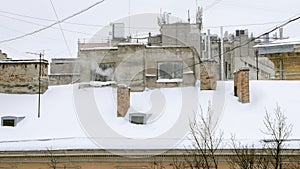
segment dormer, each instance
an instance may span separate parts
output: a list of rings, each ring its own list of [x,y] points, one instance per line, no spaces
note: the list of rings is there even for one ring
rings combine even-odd
[[[147,116],[145,113],[130,113],[129,116],[129,122],[135,124],[141,125],[145,125],[146,124]]]
[[[1,119],[1,126],[5,126],[14,127],[22,120],[26,117],[22,116],[24,117],[10,116],[2,116]]]

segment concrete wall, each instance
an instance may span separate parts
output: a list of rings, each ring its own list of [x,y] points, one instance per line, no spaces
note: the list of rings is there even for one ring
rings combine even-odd
[[[114,80],[119,84],[124,84],[130,87],[132,91],[143,91],[147,87],[151,88],[154,87],[164,87],[187,86],[194,85],[196,79],[200,79],[200,65],[194,63],[199,63],[199,56],[195,50],[195,49],[187,47],[151,47],[138,44],[124,44],[117,47],[102,49],[97,48],[93,49],[84,49],[79,51],[80,63],[80,81],[83,82],[93,81],[94,79],[92,72],[96,70],[99,63],[114,63],[115,65]],[[182,82],[164,82],[158,81],[158,62],[178,61],[182,62],[183,68]]]
[[[253,80],[257,79],[256,53],[256,52],[253,46],[257,44],[253,41],[249,43],[247,43],[251,40],[247,33],[242,35],[236,36],[233,35],[224,39],[224,46],[223,50],[224,54],[224,75],[225,79],[233,79],[233,72],[243,67],[249,67],[250,70],[249,75],[249,79]],[[258,80],[266,80],[274,78],[274,65],[268,58],[259,56],[258,59]],[[210,51],[212,59],[214,59],[217,63],[216,69],[217,74],[216,75],[217,79],[221,79],[221,71],[220,48],[218,40],[218,37],[212,35],[211,38],[211,51]],[[203,51],[203,57],[207,59],[208,52],[206,48],[206,51]]]
[[[68,84],[79,81],[79,76],[80,78],[79,72],[80,74],[80,69],[79,58],[57,58],[52,60],[50,64],[50,68],[49,83],[51,85],[59,85]]]
[[[27,94],[25,93],[31,94],[38,93],[39,83],[38,79],[39,71],[39,61],[35,60],[9,60],[7,61],[0,61],[0,67],[1,71],[0,76],[0,92],[3,93],[22,93]],[[43,93],[47,90],[48,86],[48,63],[46,60],[42,60],[41,67],[41,93]]]
[[[173,24],[165,24],[161,26],[162,42],[162,46],[170,46],[168,45],[175,46],[190,46],[195,48],[200,56],[201,50],[200,44],[201,40],[200,36],[201,36],[199,25],[195,24],[185,23],[175,23]]]

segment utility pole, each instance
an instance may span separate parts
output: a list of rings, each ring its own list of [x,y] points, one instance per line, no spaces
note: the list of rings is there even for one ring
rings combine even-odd
[[[42,55],[40,52],[39,57],[39,79],[38,77],[39,84],[38,99],[38,118],[40,118],[40,100],[41,86],[41,59]]]
[[[222,57],[221,46],[221,40],[219,37],[218,41],[218,45],[219,51],[218,49],[219,55],[219,64],[220,62],[219,67],[219,77],[221,81],[222,79],[222,70],[221,66],[222,68],[221,61]]]
[[[38,83],[38,118],[40,118],[40,106],[41,108],[40,104],[41,96],[40,98],[41,90],[41,72],[42,72],[41,70],[42,56],[44,56],[44,52],[43,54],[41,53],[36,53],[26,52],[27,54],[38,55],[39,55],[39,68]]]
[[[220,33],[221,45],[221,64],[220,62],[221,66],[221,80],[225,80],[224,75],[224,53],[223,48],[224,50],[223,34],[223,28],[221,25],[220,29]]]
[[[255,51],[256,59],[256,79],[259,80],[259,74],[258,61],[258,50]]]

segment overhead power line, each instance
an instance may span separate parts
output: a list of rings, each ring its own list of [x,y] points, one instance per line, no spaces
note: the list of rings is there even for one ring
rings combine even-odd
[[[230,49],[230,50],[223,52],[223,56],[224,55],[235,50],[236,49],[240,48],[247,45],[252,42],[263,37],[263,36],[267,35],[280,28],[299,19],[300,19],[300,13],[290,19],[285,21],[278,25],[263,33],[262,33],[256,37],[252,38],[248,41],[243,44],[237,46]],[[200,60],[200,63],[196,63],[191,65],[189,65],[183,68],[183,70],[199,64],[202,62]],[[214,57],[219,55],[220,54],[213,56]]]
[[[222,25],[208,26],[204,27],[204,29],[211,28],[220,28],[221,26],[224,27],[231,27],[248,26],[267,25],[274,24],[278,24],[284,22],[282,21],[275,21],[273,22],[254,23],[238,24],[226,25]],[[57,21],[57,20],[46,18],[35,17],[27,15],[20,14],[6,11],[0,10],[0,13],[8,14],[13,16],[17,16],[19,17],[32,19],[42,21],[54,22]],[[85,23],[69,22],[67,21],[63,23],[66,24],[68,24],[75,25],[91,27],[104,27],[108,25],[95,24]],[[46,26],[44,25],[28,21],[13,17],[5,15],[0,15],[1,16],[16,20],[42,26]],[[159,27],[142,26],[136,27],[132,27],[131,25],[131,28],[136,29],[152,29],[157,28]],[[62,29],[65,31],[69,31],[71,30]],[[125,26],[124,28],[129,28]],[[81,33],[80,31],[79,33]],[[196,1],[197,3],[197,0]]]
[[[57,20],[46,18],[35,17],[27,15],[20,14],[6,11],[0,10],[0,13],[8,14],[13,16],[17,16],[19,17],[32,19],[42,21],[54,22],[57,21]],[[66,24],[79,25],[84,26],[99,27],[104,27],[104,25],[92,24],[77,23],[75,22],[63,22]],[[10,16],[2,15],[0,16],[8,17]],[[16,18],[11,17],[11,19],[14,19],[19,20]]]
[[[1,40],[0,43],[3,43],[13,41],[29,36],[45,30],[50,28],[57,24],[65,22],[65,21],[70,19],[82,13],[87,11],[92,8],[100,4],[106,0],[102,0],[100,1],[99,1],[88,7],[78,12],[63,19],[55,22],[47,26],[34,31],[20,36],[14,37],[9,39]]]
[[[72,57],[72,54],[66,39],[64,32],[60,23],[58,24],[60,29],[60,30],[62,34],[63,39],[69,53],[69,56]],[[53,3],[52,0],[50,0],[51,5],[56,17],[57,21],[59,21],[59,18]]]
[[[45,27],[46,25],[41,24],[30,21],[28,21],[26,20],[13,17],[1,14],[0,15],[2,17],[3,17],[18,21],[34,25],[41,26]],[[82,32],[66,29],[62,29],[65,31],[74,33],[78,33],[87,35],[91,35],[88,33]],[[52,29],[58,29],[60,28],[52,27]],[[57,20],[53,20],[51,21],[55,21]]]

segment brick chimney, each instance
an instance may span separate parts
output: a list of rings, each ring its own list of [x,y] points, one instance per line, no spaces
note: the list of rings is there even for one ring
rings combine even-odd
[[[235,73],[235,75],[234,79],[237,80],[237,95],[239,99],[240,102],[244,103],[248,103],[250,102],[249,85],[249,68],[240,68],[239,71]]]
[[[201,81],[200,89],[203,90],[215,90],[216,88],[216,78],[215,74],[216,68],[216,61],[212,59],[204,59],[206,60],[201,60],[200,67],[200,83]]]
[[[124,85],[118,85],[117,90],[117,117],[124,117],[126,114],[130,106],[130,88],[128,86]]]
[[[238,96],[237,93],[237,88],[238,78],[238,74],[237,76],[238,72],[239,71],[235,71],[233,72],[234,80],[234,96]]]

